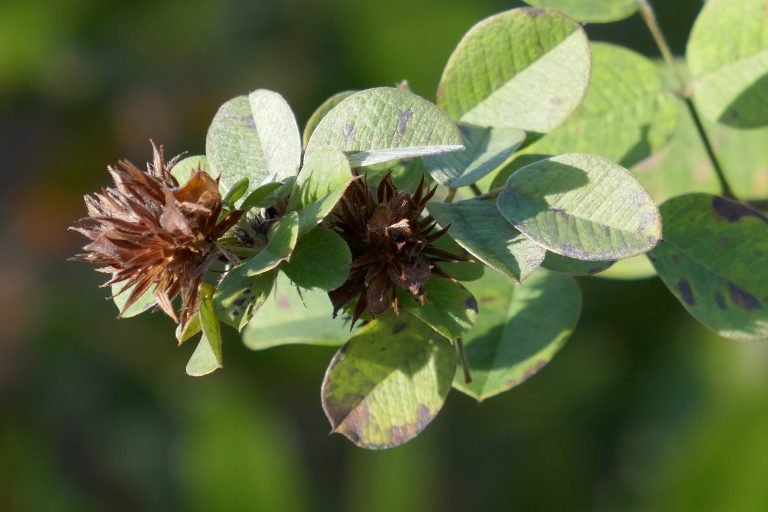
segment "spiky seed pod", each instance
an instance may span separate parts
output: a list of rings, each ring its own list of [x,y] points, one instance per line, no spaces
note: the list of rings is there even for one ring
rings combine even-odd
[[[399,315],[398,287],[406,290],[424,304],[424,284],[434,275],[450,278],[436,263],[466,261],[464,257],[437,248],[433,243],[446,233],[448,227],[436,231],[436,222],[430,217],[421,218],[423,210],[436,191],[436,187],[426,191],[423,177],[413,194],[396,188],[388,172],[381,181],[374,194],[367,184],[367,180],[356,172],[357,178],[351,183],[332,215],[331,226],[349,245],[353,259],[349,276],[344,285],[328,293],[336,315],[339,310],[359,295],[352,313],[353,325],[366,310],[373,316],[380,315],[390,307]]]
[[[120,315],[154,285],[154,296],[158,306],[175,322],[185,323],[196,310],[198,299],[198,290],[205,271],[213,261],[223,254],[216,241],[240,219],[242,211],[234,211],[218,221],[222,210],[222,199],[216,180],[200,170],[193,172],[187,183],[181,186],[169,171],[175,161],[165,162],[162,150],[153,144],[153,161],[144,172],[126,159],[108,168],[115,187],[103,188],[101,192],[85,196],[88,215],[71,228],[90,239],[83,252],[71,259],[100,265],[97,271],[113,275],[103,286],[121,283],[133,288]],[[181,306],[177,317],[171,302],[177,295],[181,295]]]

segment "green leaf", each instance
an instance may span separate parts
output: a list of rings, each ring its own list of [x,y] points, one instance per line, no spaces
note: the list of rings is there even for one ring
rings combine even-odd
[[[559,126],[574,110],[583,99],[589,82],[590,70],[590,49],[586,35],[579,24],[555,11],[520,7],[480,21],[463,38],[451,56],[444,70],[437,93],[438,104],[451,116],[461,121],[482,126],[517,128],[532,132],[545,133]]]
[[[768,24],[765,17],[768,12],[768,0],[708,0],[704,6],[693,27],[687,47],[687,59],[694,81],[694,99],[704,115],[714,121],[742,128],[752,128],[768,125],[768,109],[765,102],[768,97]]]
[[[199,314],[193,314],[188,320],[186,324],[178,324],[176,330],[176,337],[179,345],[181,345],[195,335],[202,331]]]
[[[243,342],[249,349],[258,350],[284,345],[301,344],[324,346],[337,346],[343,344],[350,336],[349,322],[341,317],[332,318],[333,308],[327,293],[321,290],[298,290],[284,274],[280,274],[273,293],[246,327],[243,333]]]
[[[235,205],[237,201],[243,197],[248,190],[249,186],[249,179],[245,177],[235,183],[222,199],[223,203],[227,205]]]
[[[646,256],[640,255],[634,257],[618,261],[606,270],[597,274],[596,277],[603,278],[621,280],[635,280],[646,279],[655,276],[656,272]]]
[[[524,236],[507,222],[501,215],[494,202],[473,199],[450,204],[434,202],[428,205],[429,213],[443,226],[450,225],[449,233],[463,247],[479,260],[496,270],[502,272],[518,281],[523,280],[543,262],[545,249]]]
[[[352,178],[351,168],[347,159],[341,151],[329,146],[317,146],[313,152],[306,157],[304,165],[296,180],[295,186],[290,196],[288,206],[290,210],[297,210],[299,217],[299,237],[303,236],[320,223],[332,210],[336,204],[340,200]]]
[[[209,295],[204,294],[200,301],[199,316],[200,323],[203,333],[199,343],[189,361],[186,368],[186,373],[191,376],[197,377],[207,375],[223,367],[221,335],[220,325],[215,313],[212,301]]]
[[[358,92],[347,97],[323,117],[313,133],[307,146],[307,158],[321,146],[328,145],[344,151],[353,166],[366,166],[389,161],[454,151],[463,149],[461,134],[453,121],[433,104],[415,94],[394,88],[375,88]]]
[[[418,320],[403,311],[398,318],[389,312],[367,325],[338,351],[327,370],[322,387],[322,405],[334,431],[342,434],[358,446],[371,449],[382,449],[401,445],[414,438],[428,425],[440,410],[450,389],[455,371],[456,358],[454,349],[448,341]]]
[[[327,291],[335,289],[342,285],[348,277],[352,256],[348,245],[337,233],[322,227],[317,227],[300,240],[296,248],[287,262],[283,264],[282,269],[289,278],[300,287],[308,289],[317,288]]]
[[[349,90],[347,91],[343,91],[332,96],[323,102],[314,112],[309,119],[304,129],[302,139],[304,148],[306,147],[312,134],[323,117],[343,100],[356,92],[355,90]]]
[[[155,292],[155,286],[153,285],[137,299],[137,301],[124,311],[120,318],[128,318],[136,316],[152,308],[156,303],[154,294]],[[126,283],[121,282],[111,285],[111,291],[114,302],[119,312],[122,311],[134,288],[135,287],[126,287]]]
[[[462,123],[458,125],[461,131],[466,149],[463,151],[443,154],[423,158],[423,163],[435,180],[445,186],[457,188],[472,184],[505,164],[512,155],[523,143],[526,135],[524,131],[518,129],[500,127],[496,128],[476,126]]]
[[[299,215],[295,212],[289,212],[272,226],[270,231],[268,243],[264,249],[245,263],[245,276],[255,276],[276,268],[280,263],[288,259],[297,243],[299,231]]]
[[[691,315],[707,327],[724,337],[735,339],[768,339],[768,279],[762,270],[768,267],[768,219],[745,205],[722,197],[705,194],[689,194],[671,199],[661,206],[664,223],[664,240],[649,256],[656,270],[665,284]]]
[[[207,134],[206,151],[213,175],[221,175],[220,184],[223,191],[227,191],[243,178],[249,178],[251,190],[267,182],[280,181],[287,177],[296,175],[301,161],[301,140],[294,116],[285,100],[277,93],[260,88],[246,96],[239,96],[223,104],[215,115]]]
[[[230,269],[219,283],[213,296],[214,309],[219,319],[223,322],[241,331],[253,316],[262,306],[268,298],[274,284],[277,272],[273,271],[260,274],[256,276],[247,276],[247,264],[241,264]]]
[[[564,344],[577,324],[581,307],[581,292],[573,278],[548,271],[535,272],[523,285],[516,285],[505,276],[492,272],[487,272],[483,279],[471,284],[471,288],[479,299],[482,312],[477,322],[465,339],[465,349],[473,379],[468,385],[459,374],[454,380],[454,387],[480,401],[503,392],[524,382],[548,363]]]
[[[425,300],[422,306],[416,298],[405,290],[398,289],[398,297],[401,309],[407,311],[424,322],[449,340],[454,341],[463,336],[474,324],[478,315],[478,306],[475,297],[462,285],[449,279],[434,277],[427,282],[424,287]]]
[[[594,43],[592,47],[593,64],[592,77],[586,97],[576,111],[563,125],[519,152],[513,162],[498,174],[491,187],[501,186],[509,175],[517,169],[548,156],[566,153],[585,153],[598,155],[628,167],[663,149],[673,135],[681,109],[680,102],[672,93],[665,89],[661,75],[653,62],[633,51],[607,43]]]
[[[212,175],[206,156],[200,155],[185,157],[176,163],[170,170],[171,173],[181,185],[186,184],[193,172],[199,170]]]
[[[484,273],[485,265],[478,261],[462,261],[458,262],[441,262],[437,263],[438,267],[447,273],[453,278],[459,281],[473,281],[481,278]],[[453,254],[470,258],[471,254],[462,247],[448,234],[445,234],[432,243],[433,246]]]
[[[537,7],[558,9],[574,19],[581,22],[592,23],[607,23],[622,20],[631,16],[637,11],[638,5],[638,0],[525,0],[526,3]]]
[[[570,258],[551,252],[547,252],[541,266],[547,269],[563,274],[575,276],[584,276],[598,274],[610,268],[615,262],[611,261],[587,261]]]
[[[260,186],[253,190],[244,200],[240,207],[243,210],[247,211],[253,208],[266,208],[275,204],[276,200],[277,192],[284,184],[283,182],[271,182]]]
[[[626,169],[603,158],[592,155],[569,154],[546,159],[527,166],[510,176],[505,189],[498,198],[497,205],[503,216],[524,234],[550,251],[572,258],[591,261],[607,261],[624,258],[647,252],[661,239],[661,224],[659,212],[648,192]]]

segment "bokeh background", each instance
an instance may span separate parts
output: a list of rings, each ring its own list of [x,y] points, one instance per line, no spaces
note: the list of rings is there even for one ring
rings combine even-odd
[[[499,0],[390,0],[384,3],[353,0],[190,0],[111,2],[100,0],[1,0],[0,5],[0,351],[0,511],[253,510],[257,511],[646,510],[768,511],[768,345],[719,340],[690,319],[657,279],[632,282],[582,279],[586,307],[575,335],[550,365],[525,385],[480,405],[454,391],[435,422],[415,441],[386,453],[359,450],[339,436],[331,436],[320,405],[319,386],[332,349],[295,347],[250,353],[232,334],[225,341],[225,370],[205,379],[189,379],[183,371],[193,346],[176,347],[170,323],[158,313],[121,321],[99,285],[102,278],[85,265],[66,262],[83,241],[65,227],[84,213],[81,195],[107,184],[106,165],[124,157],[140,163],[149,158],[149,137],[164,144],[169,154],[203,152],[206,127],[221,102],[261,86],[282,92],[302,125],[323,99],[340,90],[393,84],[407,78],[415,92],[432,99],[443,65],[463,33],[478,20],[516,4]],[[660,19],[676,52],[680,54],[701,0],[656,1]],[[591,38],[621,43],[655,57],[654,44],[637,18],[615,24],[586,26]]]

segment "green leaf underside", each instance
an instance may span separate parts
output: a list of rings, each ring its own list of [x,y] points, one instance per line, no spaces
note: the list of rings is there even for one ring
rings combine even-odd
[[[768,267],[768,220],[761,214],[740,203],[708,194],[689,194],[671,199],[662,205],[661,210],[664,220],[664,240],[649,256],[656,270],[665,284],[691,315],[707,327],[722,336],[734,339],[768,339],[768,279],[759,271]]]
[[[497,205],[503,216],[524,234],[552,252],[575,259],[594,261],[616,260],[647,252],[661,239],[661,222],[659,212],[648,192],[626,169],[600,157],[592,155],[569,154],[546,159],[527,166],[510,176],[505,189],[498,198]]]
[[[522,285],[516,285],[505,276],[489,270],[481,280],[469,285],[480,304],[481,313],[477,322],[465,339],[465,348],[474,381],[468,384],[457,373],[453,386],[480,401],[515,387],[531,377],[550,361],[566,341],[577,324],[581,308],[581,291],[573,278],[552,272],[542,270],[535,273]]]
[[[279,264],[288,259],[297,243],[299,231],[299,215],[295,212],[289,212],[272,226],[269,237],[269,241],[264,249],[245,263],[245,274],[248,276],[254,276],[276,268]]]
[[[514,128],[494,128],[463,124],[459,125],[466,149],[463,151],[443,154],[423,158],[423,162],[433,178],[444,186],[457,188],[472,184],[502,166],[523,143],[526,135],[524,131]]]
[[[414,94],[394,88],[374,88],[355,93],[343,100],[322,118],[309,140],[306,153],[310,156],[319,146],[328,145],[344,151],[353,166],[366,166],[401,159],[463,150],[461,134],[453,121],[435,105]]]
[[[595,275],[605,271],[611,267],[615,263],[611,261],[586,261],[571,258],[547,251],[541,266],[549,270],[568,275],[579,276]]]
[[[425,301],[423,305],[412,295],[404,290],[398,288],[398,296],[401,308],[424,322],[445,338],[454,341],[463,336],[474,324],[478,315],[478,307],[476,299],[464,286],[448,278],[433,277],[424,286]]]
[[[694,99],[704,115],[714,121],[743,128],[751,128],[768,125],[768,109],[764,108],[768,100],[768,22],[768,0],[709,0],[704,6],[693,27],[687,47],[687,59],[694,82]]]
[[[282,269],[289,278],[300,287],[308,289],[315,288],[328,291],[335,289],[342,285],[347,279],[352,258],[348,244],[336,233],[323,227],[317,227],[301,239],[288,261],[283,264]]]
[[[256,276],[247,276],[247,264],[241,264],[230,269],[218,285],[213,297],[214,308],[219,319],[223,322],[241,331],[253,316],[262,306],[269,296],[274,284],[277,271],[266,272]]]
[[[170,169],[170,173],[174,176],[180,185],[186,184],[194,171],[200,170],[212,175],[215,179],[216,176],[211,173],[206,156],[200,155],[195,155],[186,157],[180,160]]]
[[[622,20],[631,16],[637,11],[638,0],[524,0],[529,4],[537,7],[558,9],[574,19],[581,22],[596,23],[607,23]]]
[[[128,308],[120,316],[120,318],[128,318],[136,316],[152,308],[156,302],[154,296],[156,286],[153,285],[145,292]],[[125,281],[111,285],[111,290],[112,298],[119,312],[123,310],[127,301],[131,294],[134,287],[127,287]]]
[[[358,446],[371,449],[381,449],[402,445],[416,436],[429,424],[442,407],[450,388],[455,372],[456,358],[454,348],[448,341],[417,319],[403,311],[398,318],[390,311],[364,327],[339,350],[327,370],[322,387],[322,405],[334,432],[341,433]]]
[[[606,270],[596,274],[596,277],[601,278],[621,280],[637,280],[650,278],[656,276],[656,272],[653,266],[645,255],[634,256],[617,262]]]
[[[323,102],[313,113],[309,119],[304,129],[302,138],[303,146],[306,147],[312,134],[323,117],[331,110],[343,100],[358,91],[354,90],[340,92],[332,96]]]
[[[476,258],[492,268],[503,273],[520,282],[538,268],[544,259],[546,250],[520,233],[501,215],[494,202],[473,199],[450,204],[433,202],[428,205],[429,213],[443,226],[450,225],[449,233],[457,242]]]
[[[201,332],[202,328],[200,322],[200,317],[198,313],[190,317],[186,324],[178,324],[175,333],[179,345],[181,345],[195,335]]]
[[[440,82],[437,97],[438,104],[451,116],[464,122],[484,126],[517,128],[531,132],[545,133],[561,125],[583,99],[589,81],[590,69],[590,50],[586,35],[579,24],[555,11],[521,7],[488,18],[475,25],[463,38],[449,59]]]
[[[349,322],[340,316],[334,319],[332,315],[333,308],[327,293],[319,289],[299,291],[286,275],[280,273],[273,291],[259,311],[245,328],[243,334],[243,342],[249,349],[258,350],[284,345],[301,344],[323,346],[337,346],[342,344],[351,336]]]
[[[220,326],[219,322],[216,316],[211,298],[205,296],[201,298],[200,305],[199,316],[202,333],[201,338],[186,367],[186,373],[191,376],[195,377],[207,375],[223,367],[222,350],[222,344]]]
[[[516,154],[516,158],[494,178],[491,188],[502,186],[509,175],[517,169],[548,156],[566,153],[580,153],[595,154],[628,167],[663,149],[673,135],[681,109],[679,100],[664,87],[661,75],[653,62],[635,52],[622,47],[604,43],[593,43],[592,50],[593,62],[592,77],[586,97],[566,123]]]
[[[307,155],[304,165],[296,180],[296,184],[289,200],[289,209],[298,211],[299,219],[299,237],[303,236],[310,231],[328,215],[343,195],[352,178],[351,168],[347,159],[341,151],[329,146],[317,146],[313,152]]]
[[[246,96],[239,96],[223,104],[216,114],[209,128],[206,141],[206,152],[213,174],[221,176],[220,183],[226,191],[243,178],[249,178],[250,191],[267,182],[280,181],[289,176],[295,176],[298,171],[301,158],[301,140],[294,116],[286,101],[277,93],[260,88]]]

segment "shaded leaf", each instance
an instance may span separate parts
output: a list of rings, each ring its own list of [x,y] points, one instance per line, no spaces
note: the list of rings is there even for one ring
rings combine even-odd
[[[248,276],[246,264],[241,264],[230,269],[218,285],[213,297],[214,308],[219,320],[241,331],[253,316],[262,306],[269,296],[274,284],[277,271],[265,272],[256,276]]]
[[[364,327],[337,352],[326,373],[322,387],[323,408],[335,432],[342,434],[358,446],[371,449],[381,449],[402,445],[416,436],[428,425],[440,410],[450,389],[455,371],[456,358],[454,349],[449,342],[420,321],[404,312],[398,317],[389,312]]]
[[[624,168],[600,157],[592,155],[569,154],[546,159],[527,166],[510,176],[505,189],[499,196],[497,203],[502,215],[524,234],[552,252],[576,259],[592,261],[607,261],[625,258],[647,252],[661,239],[661,221],[657,207],[644,187]]]
[[[649,256],[657,272],[665,284],[691,315],[707,327],[724,337],[735,339],[768,339],[768,279],[759,271],[768,267],[768,219],[761,214],[738,202],[707,194],[689,194],[671,199],[662,205],[661,210],[664,220],[664,240]]]
[[[524,142],[526,135],[524,131],[514,128],[499,127],[495,128],[478,126],[461,123],[459,127],[462,134],[465,150],[422,158],[425,166],[435,180],[445,186],[457,188],[472,184],[502,166]]]
[[[154,295],[156,287],[153,285],[144,293],[128,308],[124,311],[120,318],[128,318],[136,316],[152,308],[156,303]],[[111,285],[111,291],[114,302],[119,312],[123,310],[127,301],[131,294],[134,287],[126,287],[126,283],[122,282]]]
[[[349,322],[340,316],[336,318],[332,317],[333,308],[327,293],[321,290],[298,290],[284,274],[279,274],[273,293],[266,301],[259,312],[252,319],[243,332],[243,343],[254,351],[282,345],[301,344],[328,346],[342,345],[350,336]]]
[[[196,155],[192,156],[186,157],[176,163],[170,170],[170,172],[180,184],[185,184],[189,179],[194,171],[200,170],[212,175],[215,179],[216,176],[211,173],[206,156],[202,155]]]
[[[462,285],[449,279],[436,277],[431,279],[424,285],[425,301],[422,306],[414,296],[402,289],[397,290],[401,309],[407,311],[427,324],[443,336],[454,342],[470,329],[477,319],[478,306],[474,296]]]
[[[613,266],[615,262],[609,261],[586,261],[571,258],[547,251],[541,266],[545,268],[560,273],[575,276],[584,276],[598,274],[605,271]]]
[[[224,103],[217,112],[209,128],[206,141],[206,152],[212,174],[221,176],[220,181],[223,191],[227,191],[243,178],[249,178],[249,191],[269,181],[281,181],[288,176],[295,176],[299,168],[301,157],[301,140],[294,116],[285,100],[277,93],[260,88],[246,96],[239,96]]]
[[[656,271],[645,255],[639,255],[627,259],[621,260],[617,262],[606,270],[596,274],[596,277],[602,278],[622,280],[637,280],[650,278],[656,275]]]
[[[768,95],[768,24],[765,17],[768,12],[768,0],[708,0],[694,23],[687,49],[687,59],[694,82],[694,99],[704,115],[714,121],[742,128],[752,128],[768,125],[768,110],[765,106]]]
[[[308,289],[317,288],[327,291],[337,288],[345,282],[349,274],[352,257],[348,244],[336,233],[323,227],[317,227],[301,239],[289,260],[283,264],[282,269],[289,278],[300,287]]]
[[[211,373],[223,367],[221,335],[220,325],[215,313],[211,297],[209,293],[204,293],[201,299],[198,313],[202,334],[200,341],[189,361],[186,368],[186,373],[191,376],[203,376]]]
[[[240,208],[247,211],[253,208],[268,208],[276,203],[278,189],[280,189],[285,184],[281,182],[271,182],[260,186],[253,190],[243,201]]]
[[[540,265],[544,258],[545,249],[524,236],[502,217],[494,202],[473,199],[450,204],[433,202],[428,205],[429,213],[443,226],[451,225],[449,231],[456,242],[485,264],[519,281],[523,280]]]
[[[574,111],[586,93],[590,72],[590,50],[586,35],[579,24],[555,11],[530,8],[520,8],[501,13],[481,21],[467,32],[449,59],[440,82],[437,95],[438,105],[454,118],[463,122],[484,126],[519,128],[530,132],[545,133],[560,125]]]
[[[323,117],[311,137],[307,146],[307,159],[320,146],[328,145],[346,152],[352,166],[364,166],[401,159],[454,151],[463,149],[461,136],[454,122],[436,106],[415,94],[394,88],[375,88],[358,92],[346,98]]]
[[[453,278],[459,281],[473,281],[479,279],[484,273],[485,265],[479,261],[445,262],[436,263],[438,267],[447,273]],[[431,244],[435,247],[455,255],[460,255],[469,258],[473,256],[462,247],[448,234],[445,234]]]
[[[522,285],[516,285],[505,276],[489,270],[481,280],[469,285],[480,302],[481,313],[476,324],[465,338],[465,349],[474,381],[468,384],[457,375],[453,386],[480,401],[517,386],[532,376],[550,361],[566,341],[577,324],[581,308],[581,293],[574,279],[560,274],[542,270],[535,273]]]

